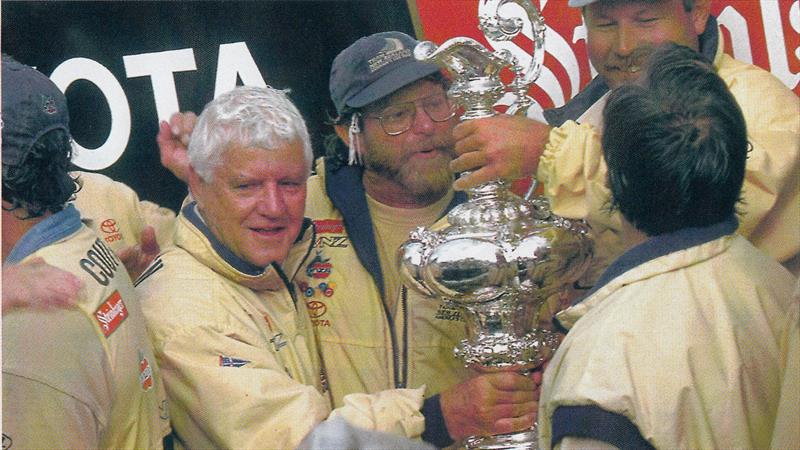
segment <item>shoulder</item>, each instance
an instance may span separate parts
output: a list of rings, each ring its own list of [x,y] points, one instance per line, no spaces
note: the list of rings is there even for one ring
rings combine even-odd
[[[201,263],[185,250],[177,247],[171,247],[155,259],[151,265],[137,281],[136,288],[141,298],[142,306],[150,331],[156,342],[177,332],[222,321],[227,315],[222,296],[233,295],[232,282]]]
[[[771,115],[782,114],[796,114],[800,103],[800,99],[785,85],[771,73],[755,65],[738,60],[726,54],[721,54],[716,63],[719,76],[723,79],[739,103],[747,117],[748,110],[755,108]],[[793,108],[788,110],[772,110],[777,107]]]

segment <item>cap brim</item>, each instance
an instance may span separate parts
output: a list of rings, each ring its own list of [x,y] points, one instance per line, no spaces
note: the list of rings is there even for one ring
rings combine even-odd
[[[352,108],[360,108],[381,99],[410,84],[434,73],[438,72],[441,69],[435,64],[422,62],[415,60],[410,60],[409,62],[401,66],[386,74],[365,88],[359,93],[347,101],[346,105]]]
[[[582,7],[594,3],[599,0],[569,0],[568,5],[570,7]]]

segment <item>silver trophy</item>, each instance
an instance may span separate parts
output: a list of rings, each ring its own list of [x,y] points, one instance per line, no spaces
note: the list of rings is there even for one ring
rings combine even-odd
[[[531,197],[534,185],[523,199],[508,190],[506,180],[499,179],[468,190],[468,201],[454,208],[447,216],[449,225],[437,232],[419,227],[398,250],[398,259],[404,280],[419,292],[459,307],[465,320],[466,338],[458,344],[454,352],[467,366],[479,366],[484,370],[514,370],[527,373],[549,358],[559,343],[557,335],[543,326],[560,306],[557,300],[562,289],[580,278],[590,263],[594,245],[584,222],[567,220],[551,213],[547,199]],[[451,38],[439,47],[430,42],[422,42],[415,49],[416,59],[437,63],[450,71],[454,79],[448,94],[464,109],[461,121],[495,115],[494,106],[503,95],[510,93],[517,98],[509,109],[522,114],[533,103],[526,93],[531,83],[538,77],[543,59],[544,23],[537,9],[527,0],[488,0],[483,6],[480,21],[484,33],[495,40],[511,39],[522,30],[525,21],[519,17],[501,17],[497,14],[505,4],[514,3],[523,8],[532,27],[536,52],[527,68],[521,67],[508,51],[490,52],[475,40],[464,37]],[[501,435],[469,437],[463,444],[466,448],[499,449],[531,449],[537,447],[536,427],[531,430]],[[500,80],[500,71],[507,67],[515,74],[513,82],[505,86]]]

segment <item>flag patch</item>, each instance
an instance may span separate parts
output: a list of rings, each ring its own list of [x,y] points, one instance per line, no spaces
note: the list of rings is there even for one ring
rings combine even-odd
[[[241,367],[247,365],[252,361],[221,355],[219,355],[219,367]]]

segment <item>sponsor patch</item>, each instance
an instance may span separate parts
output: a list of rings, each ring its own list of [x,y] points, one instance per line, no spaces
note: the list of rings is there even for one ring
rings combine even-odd
[[[321,282],[315,287],[304,281],[301,281],[297,283],[299,288],[303,293],[306,298],[314,297],[317,292],[320,292],[323,296],[327,297],[331,297],[335,292],[336,282]]]
[[[104,239],[108,244],[115,241],[122,240],[122,236],[118,225],[115,219],[109,218],[101,222],[100,229],[105,234]]]
[[[115,290],[94,313],[94,315],[102,330],[105,337],[109,337],[128,316],[128,312],[121,296],[118,291]]]
[[[334,234],[339,234],[343,233],[344,229],[343,222],[341,219],[325,219],[321,220],[314,220],[315,228],[317,234],[323,234],[327,233]]]
[[[318,236],[315,243],[315,248],[348,248],[348,236]]]
[[[309,315],[312,319],[316,319],[322,317],[327,311],[327,305],[319,301],[313,300],[306,303],[307,308],[309,313]]]
[[[153,387],[153,371],[152,367],[143,352],[139,349],[139,382],[145,392],[149,390]]]
[[[219,355],[219,367],[242,367],[252,362],[251,361],[238,358],[235,358],[223,355]]]
[[[306,267],[306,275],[313,278],[325,278],[329,277],[332,271],[332,264],[329,262],[331,258],[324,258],[321,251],[317,251],[316,255]]]

